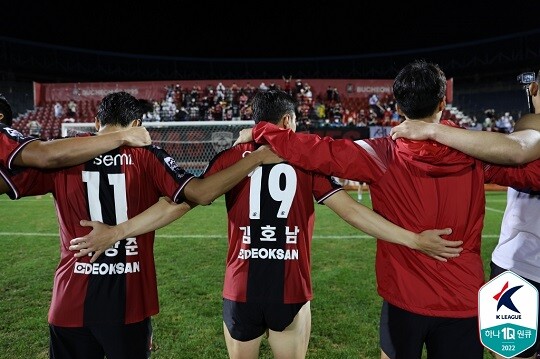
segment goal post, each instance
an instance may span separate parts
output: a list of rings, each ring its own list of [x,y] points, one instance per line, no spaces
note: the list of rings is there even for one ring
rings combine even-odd
[[[170,154],[182,168],[195,175],[202,174],[211,159],[218,153],[232,146],[242,129],[255,126],[253,121],[186,121],[182,122],[142,122],[149,132],[153,144],[162,148]],[[95,132],[94,123],[62,123],[62,137],[70,137],[82,133]]]

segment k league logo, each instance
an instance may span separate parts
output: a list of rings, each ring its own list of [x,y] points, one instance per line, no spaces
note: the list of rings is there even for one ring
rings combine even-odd
[[[480,338],[483,345],[494,352],[506,358],[510,358],[531,347],[536,340],[538,325],[538,292],[536,288],[518,275],[510,271],[506,271],[485,284],[479,291],[478,297]]]

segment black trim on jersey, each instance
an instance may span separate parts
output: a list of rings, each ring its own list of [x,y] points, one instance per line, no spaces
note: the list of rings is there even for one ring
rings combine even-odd
[[[86,296],[84,304],[84,310],[83,325],[89,325],[95,323],[111,323],[124,324],[125,320],[126,304],[126,274],[104,275],[89,275]],[[99,172],[100,176],[99,199],[101,206],[103,223],[114,226],[117,222],[115,211],[114,190],[113,186],[109,185],[108,174],[118,173],[122,173],[122,166],[120,162],[106,166],[99,166],[94,164],[94,161],[90,161],[85,164],[85,171]],[[126,258],[125,239],[122,239],[118,247],[118,251],[116,255],[110,257],[103,254],[96,260],[97,265],[104,263],[108,265],[118,263],[126,263]],[[103,156],[108,155],[115,156],[121,153],[120,149],[116,149],[103,154]],[[89,207],[87,212],[90,213]]]
[[[11,181],[10,177],[10,172],[2,166],[0,166],[0,175],[6,183],[10,189],[10,190],[6,193],[11,200],[15,200],[20,198],[20,194],[17,189],[13,182]]]
[[[275,165],[261,165],[262,169],[262,175],[260,201],[260,219],[250,219],[251,241],[250,250],[264,248],[271,250],[286,250],[286,242],[285,227],[289,218],[277,218],[280,203],[272,198],[269,192],[268,181],[270,171]],[[286,261],[278,259],[260,259],[251,257],[249,260],[249,267],[246,296],[248,302],[268,302],[283,303],[285,286],[285,267]],[[263,231],[261,227],[270,226],[275,228],[275,241],[261,241]],[[274,279],[261,282],[260,278],[271,278]]]
[[[173,157],[161,148],[154,145],[150,145],[143,148],[148,150],[152,153],[158,158],[160,162],[166,164],[165,168],[172,176],[176,178],[179,183],[185,182],[173,196],[175,198],[172,198],[174,202],[179,203],[186,201],[183,190],[189,181],[195,176],[187,171],[183,168],[178,165]],[[187,181],[185,178],[188,177]]]

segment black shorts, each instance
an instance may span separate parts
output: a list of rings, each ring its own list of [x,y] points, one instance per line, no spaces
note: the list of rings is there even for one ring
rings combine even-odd
[[[103,359],[105,355],[109,359],[146,359],[150,357],[152,341],[152,330],[151,319],[148,318],[140,322],[126,325],[101,325],[82,327],[62,327],[49,325],[50,333],[50,340],[49,357],[52,359],[64,359],[68,358],[87,359]]]
[[[257,338],[264,334],[268,328],[273,331],[282,331],[290,325],[302,307],[307,302],[291,304],[273,303],[249,303],[237,302],[226,299],[223,299],[223,319],[232,338],[239,341],[249,341]]]
[[[380,318],[379,329],[379,333],[380,347],[383,352],[391,359],[395,358],[395,350],[392,344],[388,328],[388,302],[384,301],[383,300]]]
[[[538,335],[535,344],[530,348],[526,350],[515,356],[515,357],[520,358],[527,358],[540,351],[540,335]],[[495,263],[491,262],[490,265],[490,279],[492,279],[506,271],[506,270],[496,265]],[[533,285],[540,293],[540,284],[536,282],[530,280],[524,277],[520,277]],[[539,315],[538,321],[540,320],[540,302],[538,311]]]
[[[406,311],[384,301],[381,313],[380,330],[380,342],[381,348],[391,359],[412,358],[421,358],[424,345],[426,346],[428,358],[447,359],[483,359],[484,348],[479,338],[478,317],[462,318],[450,318],[425,316]]]

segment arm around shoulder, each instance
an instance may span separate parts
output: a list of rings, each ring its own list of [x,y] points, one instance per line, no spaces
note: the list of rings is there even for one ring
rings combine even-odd
[[[66,167],[81,164],[101,154],[124,145],[139,147],[149,145],[151,140],[147,130],[143,127],[133,127],[128,129],[109,133],[97,136],[77,137],[46,141],[33,141],[26,146],[14,160],[14,164],[20,166],[43,168],[55,168]]]

